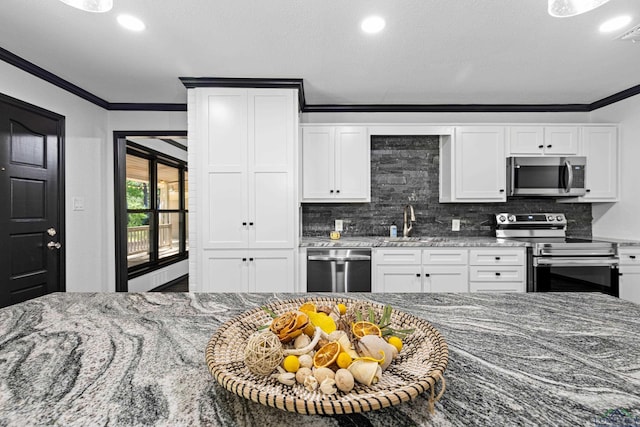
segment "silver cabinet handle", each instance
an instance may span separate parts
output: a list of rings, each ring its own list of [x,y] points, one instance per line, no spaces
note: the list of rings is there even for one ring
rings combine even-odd
[[[371,257],[366,255],[360,255],[340,256],[310,255],[306,258],[310,261],[340,261],[344,262],[349,261],[370,261]]]

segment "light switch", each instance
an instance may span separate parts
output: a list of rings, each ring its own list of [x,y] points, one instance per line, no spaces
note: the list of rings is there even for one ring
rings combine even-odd
[[[452,231],[460,231],[460,219],[452,219]]]
[[[82,197],[73,197],[73,210],[76,211],[84,211],[84,198]]]
[[[335,220],[335,231],[343,232],[343,220]]]

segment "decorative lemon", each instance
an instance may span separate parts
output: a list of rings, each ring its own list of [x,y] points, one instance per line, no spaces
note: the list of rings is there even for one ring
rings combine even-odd
[[[353,360],[351,356],[347,353],[343,351],[343,352],[339,353],[336,362],[339,368],[343,368],[345,369],[349,367]]]
[[[284,369],[288,372],[293,373],[297,372],[300,367],[300,363],[298,357],[294,355],[289,355],[283,360],[282,365]]]
[[[336,326],[335,321],[330,317],[324,313],[306,312],[312,324],[321,328],[325,333],[329,334],[337,329]]]
[[[402,341],[399,337],[393,336],[392,336],[388,338],[388,343],[392,345],[397,349],[398,353],[400,352],[403,346],[403,342]]]
[[[337,305],[340,315],[342,315],[346,314],[347,308],[345,304],[341,303],[340,303]]]

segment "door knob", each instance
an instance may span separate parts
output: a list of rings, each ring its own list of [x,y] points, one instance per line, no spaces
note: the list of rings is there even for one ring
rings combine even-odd
[[[50,250],[56,249],[60,249],[62,245],[58,242],[54,242],[52,241],[48,243],[47,246]]]

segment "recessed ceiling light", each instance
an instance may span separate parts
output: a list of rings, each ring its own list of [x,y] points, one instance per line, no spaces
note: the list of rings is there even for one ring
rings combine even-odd
[[[364,19],[361,24],[361,28],[364,32],[372,34],[380,32],[384,28],[386,24],[384,19],[378,16],[371,16]]]
[[[133,16],[129,15],[119,15],[117,18],[118,23],[125,28],[134,31],[141,31],[146,28],[145,24],[139,19]]]
[[[608,20],[601,24],[599,28],[600,32],[605,32],[603,33],[615,31],[624,27],[630,23],[632,19],[630,15],[622,15],[624,16],[619,16]]]

